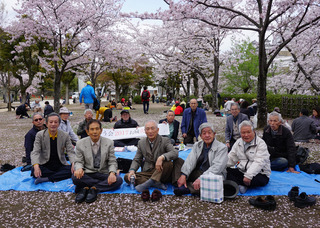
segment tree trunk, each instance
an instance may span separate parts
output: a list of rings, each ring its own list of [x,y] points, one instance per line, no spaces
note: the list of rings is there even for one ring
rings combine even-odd
[[[8,111],[11,112],[11,101],[10,86],[10,75],[8,72],[8,92],[7,90],[8,98]]]
[[[196,73],[193,72],[192,75],[194,86],[193,84],[194,88],[194,97],[195,95],[198,99],[199,95],[199,86],[198,81],[199,81]]]
[[[218,88],[219,71],[220,65],[219,58],[218,53],[219,55],[219,51],[215,54],[214,59],[214,74],[212,82],[212,111],[219,109],[217,98]]]
[[[60,85],[61,80],[61,76],[62,76],[61,72],[60,72],[56,70],[55,72],[54,85],[54,111],[57,113],[59,113],[60,106],[61,84]]]
[[[259,38],[259,69],[257,98],[258,110],[258,121],[257,126],[258,128],[262,128],[266,126],[267,122],[267,106],[266,91],[267,71],[268,73],[267,63],[267,59],[265,47],[264,36],[260,31]]]
[[[66,100],[65,104],[68,105],[69,105],[69,84],[71,83],[68,82],[66,83],[65,84],[65,91],[66,89],[65,94],[65,102]]]

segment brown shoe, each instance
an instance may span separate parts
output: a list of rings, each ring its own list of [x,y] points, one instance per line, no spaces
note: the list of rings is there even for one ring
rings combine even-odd
[[[153,202],[158,201],[162,198],[162,194],[159,190],[155,189],[157,190],[154,190],[151,196],[151,201]]]
[[[145,189],[147,190],[143,190],[141,196],[142,200],[145,202],[149,200],[150,198],[150,194],[149,190]]]

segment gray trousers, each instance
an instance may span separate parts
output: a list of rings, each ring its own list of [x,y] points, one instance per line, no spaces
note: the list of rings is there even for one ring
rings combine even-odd
[[[85,103],[85,109],[91,109],[92,111],[93,107],[93,103]]]

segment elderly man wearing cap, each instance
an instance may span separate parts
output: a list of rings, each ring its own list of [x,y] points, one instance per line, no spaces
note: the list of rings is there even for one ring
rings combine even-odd
[[[94,98],[96,98],[96,96],[94,90],[90,81],[87,81],[87,86],[82,89],[80,95],[79,99],[80,103],[81,106],[82,102],[82,98],[84,99],[85,107],[85,109],[93,109]]]
[[[202,123],[199,128],[200,136],[203,141],[196,142],[193,147],[192,150],[185,161],[181,169],[181,175],[177,183],[179,188],[175,188],[174,191],[175,195],[179,196],[190,193],[195,194],[200,194],[200,176],[204,174],[213,173],[213,174],[222,175],[225,179],[226,175],[226,167],[228,159],[227,146],[215,139],[215,132],[212,124],[206,123]]]
[[[135,128],[139,126],[137,122],[130,117],[130,115],[129,110],[123,110],[119,113],[121,114],[121,119],[115,123],[114,128],[114,129],[129,128]],[[130,139],[114,140],[114,146],[117,147],[122,147],[132,145],[138,146],[139,139],[137,138],[132,138]]]
[[[59,129],[63,131],[68,133],[69,135],[73,145],[79,140],[78,136],[75,134],[72,128],[69,120],[68,119],[70,114],[69,110],[66,107],[62,107],[59,112],[61,119],[62,120],[59,126]]]

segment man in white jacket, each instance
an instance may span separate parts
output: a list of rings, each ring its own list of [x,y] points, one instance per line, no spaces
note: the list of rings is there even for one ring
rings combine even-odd
[[[239,125],[241,138],[236,141],[228,155],[227,174],[227,179],[234,181],[239,185],[239,189],[242,194],[246,192],[248,187],[252,187],[265,186],[269,181],[270,176],[271,172],[269,154],[266,143],[260,138],[256,136],[252,125],[250,121],[244,121]]]
[[[227,149],[226,145],[218,141],[215,137],[215,132],[212,124],[206,123],[202,123],[199,128],[200,138],[201,136],[202,141],[195,143],[190,153],[184,163],[181,169],[181,175],[177,182],[179,188],[175,188],[174,191],[175,195],[179,196],[190,193],[195,194],[200,194],[200,176],[210,173],[221,175],[225,178],[226,176],[226,165],[228,160]]]

